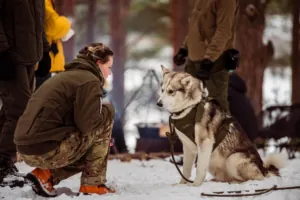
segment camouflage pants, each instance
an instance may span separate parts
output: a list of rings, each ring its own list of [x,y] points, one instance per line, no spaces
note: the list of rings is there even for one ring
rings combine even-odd
[[[51,169],[54,184],[58,184],[60,181],[70,177],[82,171],[81,182],[82,185],[98,185],[106,182],[107,161],[108,159],[110,141],[113,123],[113,119],[106,121],[105,125],[97,131],[86,133],[74,132],[69,134],[61,143],[59,147],[43,155],[26,155],[20,154],[25,163],[31,166],[44,169]]]

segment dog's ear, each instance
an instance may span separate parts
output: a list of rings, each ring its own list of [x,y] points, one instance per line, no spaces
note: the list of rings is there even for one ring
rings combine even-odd
[[[187,77],[183,77],[181,80],[181,84],[187,89],[191,88],[193,79],[192,78],[191,76],[185,76]]]
[[[201,92],[202,91],[203,96],[207,97],[209,93],[208,90],[204,85],[203,81],[200,80],[199,82],[200,86],[199,84],[200,88]]]
[[[202,90],[206,89],[204,88],[204,84],[203,81],[199,80],[199,82],[201,90]]]
[[[202,94],[204,95],[202,96],[208,97],[209,93],[207,88],[204,88]]]
[[[162,65],[161,64],[161,68],[163,72],[163,74],[169,73],[170,71]]]

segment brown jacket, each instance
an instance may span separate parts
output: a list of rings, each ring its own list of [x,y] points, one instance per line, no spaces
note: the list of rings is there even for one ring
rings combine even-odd
[[[189,59],[193,61],[198,61],[207,58],[213,61],[217,60],[222,53],[226,50],[234,47],[235,33],[235,19],[238,12],[238,0],[197,0],[189,20],[189,26],[187,36],[184,42],[183,47],[188,49]]]
[[[113,118],[114,111],[112,107],[108,107],[103,108],[101,100],[104,80],[100,71],[96,64],[82,55],[65,66],[66,71],[62,72],[48,80],[33,94],[28,103],[26,110],[19,120],[15,131],[14,140],[20,153],[30,155],[36,155],[45,153],[57,147],[60,143],[70,132],[77,131],[84,133],[92,132],[100,128],[107,118]]]

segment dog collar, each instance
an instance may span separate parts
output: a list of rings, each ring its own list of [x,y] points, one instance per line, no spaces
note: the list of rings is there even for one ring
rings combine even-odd
[[[177,115],[177,116],[181,114],[186,110],[192,106],[190,106],[180,111],[172,113],[172,114]],[[194,105],[193,104],[193,106],[194,106]]]
[[[179,115],[181,114],[186,110],[192,107],[196,107],[200,104],[205,105],[206,102],[210,100],[209,99],[205,97],[203,98],[202,98],[200,102],[196,104],[194,104],[190,106],[189,106],[186,108],[180,111],[172,113],[173,116],[173,114],[178,116]]]

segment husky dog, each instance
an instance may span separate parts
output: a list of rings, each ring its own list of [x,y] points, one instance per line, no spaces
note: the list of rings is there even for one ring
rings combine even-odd
[[[249,180],[262,180],[266,177],[275,176],[279,176],[279,168],[283,167],[283,161],[277,156],[271,156],[263,162],[254,146],[240,127],[234,120],[230,122],[226,134],[216,148],[213,151],[213,146],[218,133],[218,129],[228,116],[215,101],[206,101],[203,105],[203,114],[199,121],[195,120],[193,126],[194,142],[189,138],[186,133],[182,132],[175,127],[175,131],[178,137],[181,141],[183,145],[183,174],[186,178],[190,178],[192,168],[196,155],[198,155],[197,163],[196,176],[192,186],[198,186],[202,184],[208,171],[214,176],[214,180],[222,182],[243,182]],[[207,97],[208,93],[204,86],[203,82],[193,77],[187,73],[177,72],[170,71],[161,65],[163,72],[163,79],[161,87],[161,95],[157,103],[158,106],[163,108],[170,112],[172,120],[181,119],[185,118],[197,105]],[[183,184],[188,183],[182,178],[179,183]]]

